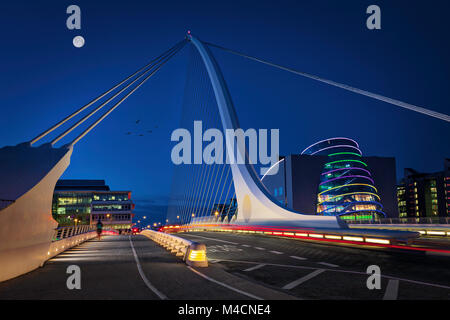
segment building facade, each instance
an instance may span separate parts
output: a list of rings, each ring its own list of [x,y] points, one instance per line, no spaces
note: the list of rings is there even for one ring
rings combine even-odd
[[[316,143],[303,150],[302,155],[322,155],[328,157],[320,175],[320,182],[318,187],[316,215],[339,216],[343,219],[356,220],[375,220],[379,218],[384,218],[385,214],[382,209],[381,199],[367,164],[362,158],[362,153],[357,142],[348,138],[331,138]]]
[[[262,178],[262,182],[266,188],[281,204],[300,213],[326,215],[336,215],[348,220],[361,219],[359,220],[376,219],[386,217],[398,217],[396,194],[396,178],[395,159],[390,157],[363,157],[358,144],[354,140],[346,138],[333,138],[318,142],[305,149],[300,155],[290,155],[280,158],[278,165],[278,172],[274,175],[267,175]]]
[[[55,187],[53,198],[52,210],[53,216],[58,222],[60,226],[74,225],[79,224],[86,224],[95,225],[99,219],[105,227],[113,228],[119,230],[127,230],[131,228],[132,222],[134,205],[131,199],[131,191],[113,191],[106,185],[104,180],[59,180]]]
[[[444,171],[433,173],[421,173],[407,167],[404,172],[404,177],[401,182],[397,187],[397,193],[399,216],[401,218],[433,218],[438,220],[441,217],[450,217],[450,159],[446,159],[444,163]]]

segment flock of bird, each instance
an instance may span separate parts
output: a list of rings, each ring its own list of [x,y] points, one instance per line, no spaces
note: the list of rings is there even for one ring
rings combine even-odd
[[[124,134],[126,135],[135,135],[133,134],[140,136],[144,136],[144,132],[143,131],[137,132],[133,132],[129,131]],[[152,132],[152,130],[145,130],[145,134],[151,134]],[[135,123],[137,126],[142,121],[140,120],[136,120]],[[154,127],[155,129],[159,127],[156,124]]]

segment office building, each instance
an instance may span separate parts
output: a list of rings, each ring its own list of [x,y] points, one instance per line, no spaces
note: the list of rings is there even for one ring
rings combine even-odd
[[[103,223],[104,227],[113,228],[119,230],[126,230],[131,228],[132,222],[134,205],[131,199],[131,191],[113,191],[106,185],[104,180],[59,180],[56,185],[54,191],[52,209],[53,217],[58,221],[60,226],[83,224],[95,225],[99,219]]]
[[[444,160],[444,170],[436,173],[421,173],[410,168],[404,169],[404,177],[401,182],[397,187],[397,192],[399,217],[404,218],[434,218],[438,220],[441,217],[450,217],[450,159]]]

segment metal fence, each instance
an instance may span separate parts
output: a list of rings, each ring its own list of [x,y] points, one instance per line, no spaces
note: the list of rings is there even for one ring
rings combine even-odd
[[[52,241],[56,241],[74,236],[97,230],[95,225],[78,225],[80,226],[75,226],[59,227],[56,229]]]

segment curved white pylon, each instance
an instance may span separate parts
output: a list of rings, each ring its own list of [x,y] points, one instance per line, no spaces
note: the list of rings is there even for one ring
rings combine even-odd
[[[238,214],[235,224],[241,224],[264,225],[289,225],[307,227],[332,228],[340,228],[343,227],[336,216],[321,216],[300,214],[278,205],[276,200],[263,188],[253,168],[249,165],[232,163],[231,168],[238,206]],[[224,131],[231,129],[235,130],[240,128],[235,110],[223,76],[218,65],[209,49],[199,40],[188,33],[188,38],[192,43],[199,53],[205,66],[213,88],[220,116]],[[233,150],[231,142],[227,139],[227,150]]]

